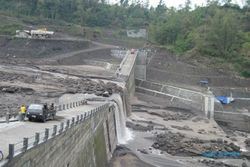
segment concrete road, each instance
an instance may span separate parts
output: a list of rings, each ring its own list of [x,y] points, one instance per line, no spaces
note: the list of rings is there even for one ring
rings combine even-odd
[[[132,70],[133,66],[135,63],[137,55],[137,52],[136,52],[133,54],[132,55],[130,51],[128,51],[127,54],[123,60],[120,65],[121,71],[120,69],[120,74],[123,76],[129,76]]]
[[[49,120],[45,123],[39,122],[31,122],[27,121],[23,122],[13,122],[8,124],[6,123],[0,124],[0,150],[3,152],[5,159],[8,154],[8,146],[9,144],[13,144],[21,142],[19,145],[22,146],[22,141],[24,137],[29,137],[27,138],[34,137],[34,136],[36,132],[44,132],[46,127],[47,128],[53,128],[53,125],[58,125],[61,123],[59,122],[64,122],[68,119],[72,119],[72,117],[77,117],[75,116],[80,115],[104,104],[106,103],[104,102],[90,102],[86,105],[67,110],[63,111],[57,112],[57,116],[55,120]]]

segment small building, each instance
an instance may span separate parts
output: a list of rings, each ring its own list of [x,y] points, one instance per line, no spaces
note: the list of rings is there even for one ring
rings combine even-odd
[[[46,27],[45,29],[29,30],[16,30],[16,34],[15,36],[19,38],[35,38],[40,39],[51,38],[54,34],[54,32],[52,31],[47,31]]]
[[[147,38],[147,33],[146,29],[141,29],[137,30],[133,29],[131,30],[127,30],[127,36],[133,38]]]
[[[15,36],[19,38],[31,38],[31,35],[29,30],[16,30],[16,35]]]

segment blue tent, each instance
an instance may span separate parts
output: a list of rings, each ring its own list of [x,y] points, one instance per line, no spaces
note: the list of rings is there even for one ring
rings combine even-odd
[[[229,104],[230,103],[229,98],[230,97],[224,96],[216,96],[216,99],[219,101],[223,104]]]

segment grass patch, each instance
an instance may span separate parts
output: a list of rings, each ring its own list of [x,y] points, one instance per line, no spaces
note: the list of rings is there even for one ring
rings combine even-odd
[[[15,35],[16,31],[16,30],[24,28],[20,25],[16,24],[11,24],[9,25],[4,25],[0,26],[0,34],[5,35]]]
[[[241,75],[246,78],[250,78],[250,71],[245,70],[241,72]]]

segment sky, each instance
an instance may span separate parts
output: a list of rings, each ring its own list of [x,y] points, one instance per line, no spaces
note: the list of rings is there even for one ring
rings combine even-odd
[[[164,0],[165,4],[169,7],[177,7],[182,4],[186,4],[185,3],[186,0]],[[206,0],[191,0],[192,6],[196,5],[195,4],[199,6],[203,6],[206,5]],[[155,7],[156,6],[158,5],[159,1],[160,0],[150,0],[150,4]],[[242,0],[232,0],[233,3],[236,3],[241,5],[242,4]]]
[[[165,3],[167,7],[174,7],[178,8],[180,6],[178,5],[185,4],[185,1],[187,0],[164,0]],[[203,6],[206,5],[206,0],[191,0],[192,6],[196,5],[195,4],[199,6]],[[159,1],[160,0],[148,0],[150,1],[150,5],[156,7],[158,5]],[[241,6],[244,0],[232,0],[233,3],[236,3],[240,5]],[[118,1],[119,3],[119,0],[108,0],[111,2],[116,2]]]

